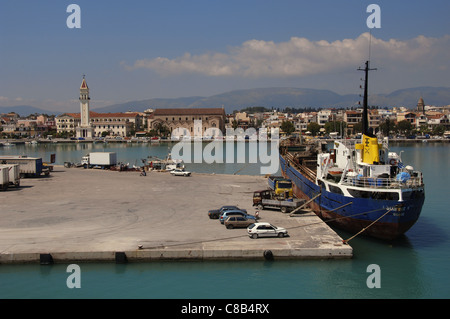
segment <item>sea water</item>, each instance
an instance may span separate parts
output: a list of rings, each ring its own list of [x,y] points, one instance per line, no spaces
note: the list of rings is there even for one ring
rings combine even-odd
[[[105,263],[80,264],[80,288],[69,289],[66,282],[70,274],[65,264],[43,265],[0,265],[0,298],[103,298],[110,299],[125,298],[168,299],[309,299],[348,299],[352,298],[383,299],[450,298],[450,216],[448,207],[450,203],[449,182],[450,176],[450,143],[424,143],[392,144],[390,150],[400,153],[404,162],[423,172],[426,198],[419,221],[405,235],[395,241],[389,242],[358,236],[350,241],[354,255],[350,260],[201,261],[185,262],[157,262],[121,264]],[[39,156],[45,161],[55,152],[57,165],[67,161],[75,162],[90,151],[116,151],[120,161],[140,166],[139,160],[150,155],[164,157],[170,150],[171,144],[149,145],[100,144],[48,144],[35,146],[27,145],[0,148],[0,154]],[[259,170],[250,165],[236,163],[211,166],[198,164],[186,165],[190,171],[249,174],[259,174]],[[379,265],[379,288],[370,288],[367,281],[372,274],[370,265]],[[336,229],[341,238],[347,239],[353,235]]]

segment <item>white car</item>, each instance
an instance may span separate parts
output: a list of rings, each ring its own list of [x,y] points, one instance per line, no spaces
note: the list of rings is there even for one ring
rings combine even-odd
[[[175,169],[171,171],[170,170],[170,174],[172,174],[174,176],[190,176],[191,174],[192,173],[181,169]]]
[[[251,238],[255,239],[259,237],[282,237],[287,236],[287,231],[285,228],[277,227],[269,223],[265,222],[260,222],[258,223],[254,223],[248,226],[247,228],[248,234]]]

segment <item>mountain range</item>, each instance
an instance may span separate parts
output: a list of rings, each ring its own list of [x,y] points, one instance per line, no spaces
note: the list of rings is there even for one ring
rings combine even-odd
[[[262,88],[232,91],[208,97],[191,97],[168,99],[152,99],[128,102],[95,109],[98,112],[123,112],[131,110],[136,111],[143,111],[149,108],[155,109],[160,108],[194,108],[217,107],[224,107],[226,113],[232,113],[233,111],[253,106],[262,106],[268,108],[278,108],[282,109],[286,107],[299,108],[312,107],[316,108],[339,107],[346,107],[357,106],[362,99],[358,94],[351,94],[341,95],[329,90],[325,90],[279,87],[281,88]],[[427,105],[442,106],[450,104],[450,88],[444,87],[419,87],[413,88],[398,90],[388,94],[375,94],[369,96],[369,104],[375,106],[383,107],[404,106],[408,108],[415,108],[420,97],[422,97]]]
[[[170,108],[187,108],[224,107],[226,114],[234,111],[253,106],[262,106],[268,108],[278,108],[282,109],[286,107],[297,108],[314,107],[312,108],[346,107],[357,106],[362,99],[358,94],[351,94],[341,95],[329,90],[279,87],[281,88],[261,88],[232,91],[207,97],[198,96],[174,98],[156,98],[129,102],[91,109],[97,112],[117,112],[136,111],[141,112],[147,109]],[[424,99],[426,105],[442,106],[450,104],[450,87],[417,87],[398,90],[388,94],[374,94],[369,96],[369,105],[383,107],[404,106],[411,109],[415,108],[420,97]],[[0,113],[15,112],[23,116],[35,113],[53,114],[57,115],[64,112],[50,111],[26,105],[10,107],[0,107]],[[74,112],[80,111],[76,108]]]

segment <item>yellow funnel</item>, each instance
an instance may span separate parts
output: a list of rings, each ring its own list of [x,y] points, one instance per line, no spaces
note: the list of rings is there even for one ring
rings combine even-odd
[[[379,150],[381,146],[378,142],[378,141],[377,137],[370,137],[366,135],[362,135],[362,144],[356,144],[356,149],[358,149],[362,150],[361,154],[361,158],[362,162],[369,164],[379,163]]]

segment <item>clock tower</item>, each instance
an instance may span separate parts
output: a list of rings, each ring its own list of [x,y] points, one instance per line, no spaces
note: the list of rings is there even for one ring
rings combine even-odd
[[[84,74],[83,79],[80,88],[80,98],[79,96],[80,104],[80,111],[81,111],[80,115],[81,119],[80,124],[76,129],[76,136],[84,138],[93,138],[93,130],[91,126],[89,112],[89,99],[90,101],[89,93],[89,89],[86,82]]]

